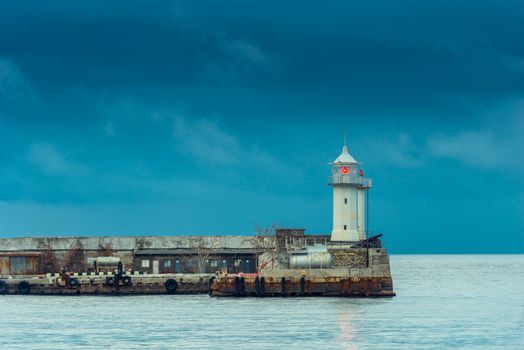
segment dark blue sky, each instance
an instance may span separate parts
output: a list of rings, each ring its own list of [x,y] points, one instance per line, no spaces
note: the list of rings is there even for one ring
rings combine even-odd
[[[332,192],[326,184],[330,162],[339,155],[346,127],[350,151],[375,182],[370,197],[370,229],[384,233],[387,245],[393,253],[460,252],[524,252],[524,39],[524,3],[520,1],[380,1],[303,1],[201,1],[127,1],[51,2],[3,1],[0,5],[0,237],[36,235],[223,234],[253,233],[253,224],[304,227],[308,233],[330,233]]]

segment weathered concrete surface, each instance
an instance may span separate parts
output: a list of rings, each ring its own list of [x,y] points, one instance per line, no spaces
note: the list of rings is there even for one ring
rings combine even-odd
[[[133,251],[136,249],[190,249],[194,248],[194,241],[203,239],[206,246],[218,249],[231,249],[254,248],[253,243],[255,236],[244,236],[147,236],[113,237],[109,236],[101,237],[39,237],[17,238],[8,238],[0,239],[0,252],[29,251],[41,251],[45,246],[55,251],[68,250],[77,243],[81,244],[84,250],[98,250],[102,247],[109,246],[118,251]]]

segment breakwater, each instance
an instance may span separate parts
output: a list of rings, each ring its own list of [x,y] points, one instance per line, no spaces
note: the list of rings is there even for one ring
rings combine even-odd
[[[29,238],[0,240],[0,294],[74,295],[93,294],[113,295],[140,294],[191,294],[208,293],[213,296],[394,296],[388,253],[381,245],[380,236],[375,236],[355,242],[332,242],[327,235],[304,235],[304,229],[277,229],[275,235],[239,236],[106,237]]]
[[[136,295],[159,294],[204,294],[208,293],[212,296],[251,297],[300,296],[355,296],[367,297],[394,296],[391,277],[351,277],[300,275],[277,277],[271,275],[247,274],[218,276],[209,274],[172,274],[154,275],[126,274],[122,275],[76,274],[71,275],[59,274],[48,274],[43,276],[12,276],[6,279],[0,279],[0,294],[5,295],[11,294],[24,295]]]

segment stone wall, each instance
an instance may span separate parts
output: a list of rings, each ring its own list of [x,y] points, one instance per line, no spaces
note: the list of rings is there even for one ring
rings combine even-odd
[[[336,267],[368,267],[368,256],[367,249],[354,249],[350,251],[346,250],[330,249],[329,252],[332,258],[333,266]]]

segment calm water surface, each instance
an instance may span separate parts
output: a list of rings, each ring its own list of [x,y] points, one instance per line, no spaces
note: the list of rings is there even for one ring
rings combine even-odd
[[[0,349],[102,349],[106,348],[123,349],[149,348],[154,349],[179,348],[226,349],[446,349],[453,348],[476,349],[524,349],[524,255],[462,255],[422,256],[392,256],[391,260],[397,297],[390,299],[297,298],[236,299],[212,299],[207,296],[155,296],[123,297],[83,296],[78,297],[38,296],[0,296]]]

